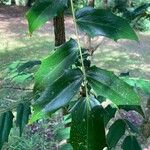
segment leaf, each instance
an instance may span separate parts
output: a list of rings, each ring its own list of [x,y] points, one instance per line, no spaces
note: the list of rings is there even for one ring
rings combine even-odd
[[[126,123],[122,120],[120,119],[116,121],[110,126],[107,136],[107,139],[108,145],[110,149],[115,148],[116,145],[120,139],[125,133],[126,127]]]
[[[114,74],[112,72],[101,69],[94,66],[90,68],[87,73],[87,78],[89,82],[89,83],[98,96],[100,95],[111,100],[114,104],[118,106],[122,105],[133,106],[140,106],[140,101],[139,97],[134,90],[133,87],[129,86],[126,82],[123,81],[118,77]]]
[[[142,150],[142,149],[137,140],[135,136],[131,135],[127,136],[123,142],[122,147],[123,150]]]
[[[117,109],[114,107],[110,105],[108,105],[104,110],[105,112],[104,117],[104,121],[105,127],[109,121],[114,117],[115,117],[115,114]]]
[[[62,140],[66,140],[70,138],[70,128],[68,127],[63,129],[58,130],[56,136],[57,140],[62,141]]]
[[[45,87],[50,84],[51,84],[57,79],[64,73],[65,69],[68,69],[75,61],[77,57],[77,51],[78,53],[77,45],[76,41],[72,39],[70,39],[70,40],[61,46],[56,49],[54,53],[42,61],[42,63],[39,69],[35,75],[35,87],[38,88]]]
[[[122,77],[121,79],[130,85],[136,88],[140,88],[142,90],[147,93],[150,93],[150,80],[140,79],[141,78],[136,78]]]
[[[25,82],[25,81],[33,79],[33,75],[30,73],[25,74],[27,73],[22,73],[24,74],[15,75],[17,76],[13,77],[12,81],[18,83],[18,84],[21,83]]]
[[[30,69],[37,65],[40,65],[41,63],[41,61],[39,60],[35,60],[31,61],[28,61],[20,65],[17,69],[18,73],[20,73],[26,70],[26,69]]]
[[[3,113],[0,117],[0,149],[2,149],[3,144],[6,142],[8,142],[8,138],[10,133],[10,131],[13,125],[13,115],[11,111],[7,111],[9,112]]]
[[[86,32],[89,36],[93,37],[101,35],[101,36],[105,36],[109,38],[113,39],[116,41],[119,39],[129,39],[138,41],[138,38],[136,34],[132,29],[127,21],[122,18],[115,15],[108,10],[102,9],[95,9],[91,7],[85,7],[78,11],[77,10],[76,17],[77,24],[81,31]]]
[[[45,115],[51,113],[64,106],[68,104],[68,103],[77,93],[78,92],[81,85],[83,79],[81,71],[79,69],[69,70],[68,71],[64,73],[65,74],[48,87],[45,90],[41,95],[36,101],[34,105],[34,113],[30,121],[31,122],[36,121],[36,120],[41,118]]]
[[[19,128],[20,130],[20,135],[21,137],[24,128],[27,123],[28,123],[29,119],[29,115],[31,114],[31,110],[30,106],[29,106],[26,104],[19,104],[17,108],[17,111],[16,124]]]
[[[100,150],[107,146],[105,136],[105,132],[103,116],[103,108],[101,107],[99,102],[94,97],[90,97],[89,101],[85,98],[79,99],[79,100],[74,107],[71,114],[72,114],[72,120],[71,127],[70,140],[69,140],[74,149],[78,149],[87,150],[87,149],[92,150]]]
[[[97,99],[100,103],[103,103],[104,102],[105,103],[104,107],[103,104],[102,105],[105,113],[104,114],[104,123],[105,127],[106,127],[109,121],[113,118],[114,118],[117,110],[117,108],[111,104],[108,103],[104,97],[100,96],[98,96]]]
[[[132,20],[140,16],[144,17],[149,14],[146,14],[146,12],[148,9],[149,7],[150,9],[150,3],[146,3],[136,8],[131,14],[131,18]]]
[[[68,6],[68,0],[57,0],[57,2],[54,0],[37,0],[30,10],[28,11],[26,16],[28,21],[29,26],[29,30],[32,35],[32,33],[33,31],[41,27],[42,26],[48,21],[61,14]]]
[[[104,119],[104,112],[103,108],[99,107],[101,106],[97,106],[93,108],[92,108],[89,120],[89,130],[88,135],[90,144],[89,142],[89,149],[94,150],[100,150],[106,147],[107,147],[106,140],[105,132]],[[97,135],[98,132],[101,135]]]
[[[63,144],[60,148],[60,150],[73,150],[72,146],[70,145],[72,144]]]

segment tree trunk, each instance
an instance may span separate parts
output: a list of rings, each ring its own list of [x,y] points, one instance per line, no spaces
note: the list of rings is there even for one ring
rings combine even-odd
[[[59,46],[63,44],[66,40],[65,33],[65,27],[64,18],[64,14],[63,13],[59,16],[54,18],[53,23],[54,21],[54,27],[55,41],[55,46]]]
[[[55,41],[55,45],[56,47],[61,45],[66,42],[65,29],[65,22],[63,21],[65,21],[64,17],[64,13],[60,14],[62,15],[56,17],[53,19],[54,29]],[[63,115],[69,114],[68,113],[67,109],[65,106],[63,109]]]

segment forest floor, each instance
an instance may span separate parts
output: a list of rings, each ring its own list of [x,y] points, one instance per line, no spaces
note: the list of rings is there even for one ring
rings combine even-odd
[[[26,60],[41,59],[47,55],[54,48],[54,44],[53,39],[54,39],[53,28],[53,22],[48,22],[43,28],[38,30],[34,32],[31,38],[28,32],[27,21],[25,18],[25,13],[27,9],[23,7],[7,6],[0,6],[0,77],[2,80],[4,73],[3,75],[4,70],[8,67],[8,65],[15,61],[21,60],[26,61]],[[111,70],[118,74],[121,72],[130,72],[131,77],[137,77],[146,79],[150,79],[150,33],[139,33],[138,31],[137,35],[138,34],[140,41],[139,43],[133,41],[121,40],[116,43],[112,40],[105,38],[101,37],[93,39],[93,45],[100,44],[92,59],[94,64],[97,64],[99,67]],[[76,38],[74,34],[73,22],[70,16],[66,16],[65,20],[66,26],[66,35],[67,39],[71,38]],[[82,41],[83,46],[84,44],[85,35],[81,35]]]

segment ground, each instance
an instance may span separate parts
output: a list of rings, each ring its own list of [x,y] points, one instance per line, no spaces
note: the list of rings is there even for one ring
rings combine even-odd
[[[2,81],[4,74],[5,70],[9,64],[15,61],[20,60],[42,59],[54,48],[54,44],[53,39],[54,38],[52,22],[48,22],[43,28],[37,31],[30,37],[28,32],[27,23],[25,17],[25,13],[27,9],[22,7],[18,7],[10,6],[12,7],[4,6],[0,6],[0,78]],[[96,64],[101,67],[107,69],[111,70],[118,74],[121,72],[125,72],[129,71],[132,77],[137,77],[141,78],[150,79],[150,33],[139,33],[138,31],[139,42],[123,40],[118,41],[117,43],[112,40],[105,38],[100,37],[93,39],[94,44],[101,43],[92,59],[94,64]],[[74,33],[73,22],[70,16],[66,16],[65,20],[66,24],[66,34],[68,40],[70,37],[75,38]],[[83,41],[84,36],[81,36],[82,44],[85,45]],[[19,95],[12,97],[14,98]],[[5,95],[6,93],[1,94]],[[0,91],[2,93],[1,88]]]

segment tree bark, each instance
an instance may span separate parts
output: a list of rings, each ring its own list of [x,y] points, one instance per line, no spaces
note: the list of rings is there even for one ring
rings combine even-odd
[[[64,15],[63,13],[59,16],[55,17],[53,21],[54,23],[54,27],[55,41],[55,46],[59,46],[66,42],[65,31]]]

